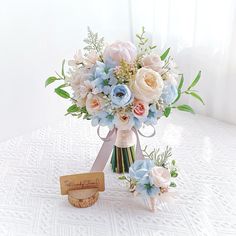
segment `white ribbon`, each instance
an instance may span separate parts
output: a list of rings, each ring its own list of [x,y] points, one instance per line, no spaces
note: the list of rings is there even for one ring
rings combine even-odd
[[[138,133],[142,136],[148,138],[155,136],[156,132],[155,127],[153,125],[149,125],[153,128],[153,133],[152,133],[149,135],[144,135],[143,132],[142,134],[140,130],[138,130]]]

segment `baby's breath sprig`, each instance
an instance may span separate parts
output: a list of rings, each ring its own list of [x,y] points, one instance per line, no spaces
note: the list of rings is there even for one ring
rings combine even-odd
[[[120,65],[114,72],[117,78],[119,83],[129,83],[135,79],[135,75],[137,71],[137,70],[136,66],[132,65],[133,64],[128,64],[126,61],[122,60],[121,59]]]

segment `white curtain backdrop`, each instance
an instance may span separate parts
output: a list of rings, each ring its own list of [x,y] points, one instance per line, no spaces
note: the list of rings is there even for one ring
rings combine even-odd
[[[171,46],[171,53],[175,58],[180,69],[185,75],[186,80],[190,81],[198,71],[202,69],[202,78],[198,87],[207,106],[202,106],[196,101],[185,100],[184,102],[191,104],[197,112],[236,124],[236,19],[236,1],[231,0],[119,0],[37,0],[11,0],[1,1],[0,14],[0,89],[0,141],[16,136],[61,120],[68,103],[51,92],[52,88],[44,88],[45,79],[59,69],[62,59],[71,57],[78,48],[83,46],[82,41],[86,34],[87,25],[104,36],[109,43],[115,39],[126,40],[135,40],[135,34],[144,25],[149,35],[161,51]]]
[[[200,92],[206,104],[204,107],[197,101],[188,98],[182,99],[187,103],[193,106],[197,112],[225,121],[236,124],[236,28],[236,0],[148,0],[144,1],[140,0],[131,0],[131,15],[133,36],[144,25],[161,52],[171,46],[171,52],[175,59],[180,69],[185,75],[185,79],[190,82],[200,69],[202,72],[202,78],[198,86]]]

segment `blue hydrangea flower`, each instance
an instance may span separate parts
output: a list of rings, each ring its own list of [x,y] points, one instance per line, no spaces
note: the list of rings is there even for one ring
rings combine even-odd
[[[156,125],[157,123],[157,119],[161,117],[162,116],[162,112],[159,110],[157,108],[155,104],[153,104],[149,106],[149,112],[147,117],[145,121],[144,122],[145,124],[150,125]]]
[[[134,125],[134,126],[137,130],[141,128],[142,126],[142,120],[138,119],[137,117],[133,117]]]
[[[111,129],[115,128],[114,127],[114,115],[104,111],[101,111],[99,112],[94,116],[93,115],[91,122],[93,127],[94,126],[100,125],[103,126],[108,126],[110,130]]]
[[[98,61],[97,61],[94,69],[94,73],[92,79],[92,83],[96,89],[97,94],[98,93],[102,92],[107,95],[108,94],[110,93],[111,89],[111,87],[117,84],[117,80],[114,75],[114,65],[113,65],[110,63],[106,64],[102,62]]]
[[[143,185],[143,184],[138,183],[136,187],[136,191],[139,193],[146,195],[150,197],[154,197],[156,194],[160,192],[160,189],[154,185],[146,184]]]
[[[111,100],[113,105],[117,107],[123,107],[131,103],[133,99],[132,94],[130,90],[126,85],[122,84],[118,84],[113,87],[111,91]]]
[[[106,58],[105,60],[105,64],[110,68],[114,68],[119,65],[118,64],[118,63],[114,61],[110,58]]]
[[[178,93],[176,86],[172,84],[166,84],[164,87],[161,97],[162,98],[164,103],[168,105],[175,101],[176,97],[177,99]]]
[[[129,174],[131,178],[136,180],[137,181],[144,181],[143,183],[147,183],[145,180],[148,175],[149,170],[155,166],[154,162],[153,161],[149,159],[144,159],[146,160],[137,160],[130,166],[129,170]]]
[[[149,172],[155,165],[153,161],[149,159],[144,159],[146,160],[138,160],[136,161],[130,166],[129,171],[130,178],[136,181],[137,182],[136,189],[137,192],[142,194],[147,195],[151,197],[157,194],[160,190],[159,188],[152,184],[152,180],[150,179]]]

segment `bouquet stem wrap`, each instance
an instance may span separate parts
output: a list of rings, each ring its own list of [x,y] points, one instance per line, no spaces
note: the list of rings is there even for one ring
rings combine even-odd
[[[113,149],[111,161],[112,168],[113,172],[121,173],[128,172],[129,170],[130,165],[135,161],[135,135],[133,131],[131,130],[117,130],[117,135],[115,144]]]
[[[134,148],[135,138],[136,136],[136,145],[135,158],[136,160],[140,159],[144,159],[142,152],[139,138],[137,130],[134,128],[128,131],[124,130],[124,132],[116,129],[116,128],[108,132],[107,136],[104,138],[100,136],[100,126],[97,131],[99,137],[104,141],[100,150],[95,160],[91,169],[91,172],[102,171],[104,170],[106,163],[107,163],[110,156],[113,148],[117,148],[117,150],[125,149],[129,148],[133,149],[133,154],[134,152]],[[134,161],[134,158],[132,161],[130,160],[130,164],[132,164],[131,162]],[[127,166],[126,170],[128,171],[128,163]],[[122,172],[120,167],[118,170]],[[126,146],[124,145],[128,145],[128,147]],[[122,154],[119,155],[122,156]]]

